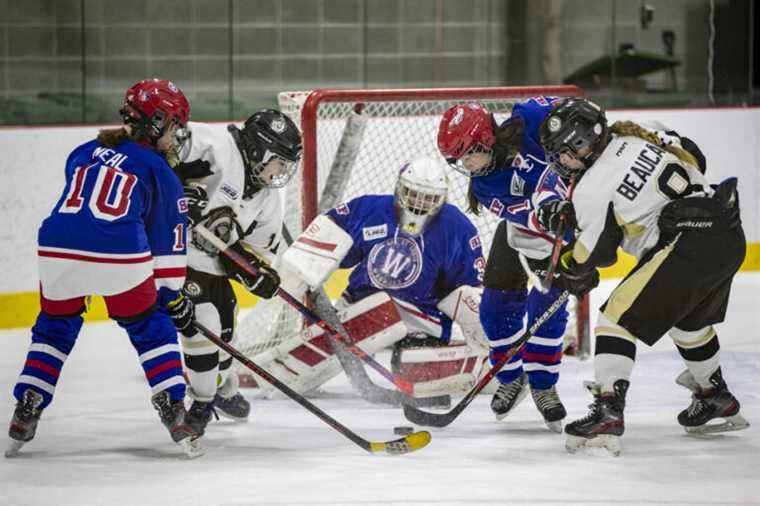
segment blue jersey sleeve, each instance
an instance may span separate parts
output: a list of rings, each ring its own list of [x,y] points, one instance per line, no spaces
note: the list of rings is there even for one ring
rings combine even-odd
[[[157,159],[153,165],[154,183],[149,214],[145,220],[148,239],[154,261],[154,276],[159,295],[159,304],[165,305],[175,299],[184,283],[186,272],[186,251],[187,207],[180,181],[163,159]]]

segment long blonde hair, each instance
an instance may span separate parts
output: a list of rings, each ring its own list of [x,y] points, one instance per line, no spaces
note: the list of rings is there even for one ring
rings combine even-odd
[[[662,141],[657,134],[631,121],[618,121],[610,126],[610,131],[615,134],[621,136],[633,136],[638,137],[652,144],[662,148],[673,154],[683,162],[698,168],[699,164],[696,158],[690,153],[684,149],[673,145],[664,145]]]

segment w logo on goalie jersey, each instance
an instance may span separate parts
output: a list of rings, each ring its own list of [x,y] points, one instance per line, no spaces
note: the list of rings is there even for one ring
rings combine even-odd
[[[423,261],[421,252],[416,242],[410,238],[398,237],[376,244],[370,251],[367,261],[367,270],[370,280],[374,286],[380,289],[388,289],[397,290],[407,288],[416,282],[420,275]]]

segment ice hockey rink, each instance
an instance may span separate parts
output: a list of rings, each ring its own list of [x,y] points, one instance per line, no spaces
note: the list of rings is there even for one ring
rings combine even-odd
[[[760,505],[757,483],[760,466],[760,338],[759,273],[746,273],[736,278],[727,321],[719,327],[724,375],[751,426],[747,430],[700,438],[686,435],[674,417],[689,404],[689,392],[673,383],[684,365],[668,337],[650,349],[641,346],[628,397],[623,455],[617,458],[601,453],[568,455],[564,448],[564,437],[547,431],[529,397],[504,422],[495,422],[488,406],[490,396],[481,396],[448,428],[431,430],[433,442],[418,452],[403,456],[369,455],[289,399],[255,400],[251,421],[245,425],[224,421],[211,423],[204,441],[209,453],[200,459],[186,460],[172,442],[149,404],[149,390],[127,338],[112,322],[87,324],[61,378],[55,402],[43,415],[36,438],[14,459],[0,459],[0,505],[250,505],[485,505],[489,504],[598,505]],[[393,426],[408,425],[400,410],[371,405],[358,398],[342,375],[328,384],[312,401],[363,437],[376,441],[394,439]],[[2,331],[4,353],[0,354],[0,385],[3,417],[9,419],[13,404],[11,390],[28,345],[28,329]],[[558,389],[572,420],[586,414],[590,399],[581,382],[592,378],[592,363],[566,358]],[[615,284],[606,280],[591,298],[594,309]]]

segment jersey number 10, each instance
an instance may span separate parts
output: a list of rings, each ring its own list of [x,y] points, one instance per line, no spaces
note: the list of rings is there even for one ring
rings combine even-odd
[[[80,166],[75,169],[69,191],[57,212],[64,213],[78,213],[84,205],[85,199],[94,217],[107,221],[113,221],[126,215],[129,210],[131,195],[137,181],[137,177],[116,168],[96,164],[85,166]],[[93,169],[97,171],[97,178],[90,196],[83,196],[85,179],[88,172]]]

